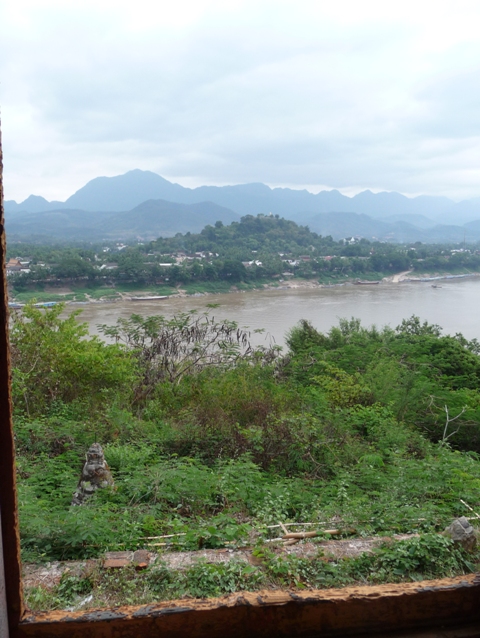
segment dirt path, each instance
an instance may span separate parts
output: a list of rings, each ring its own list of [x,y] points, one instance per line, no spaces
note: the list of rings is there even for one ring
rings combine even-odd
[[[396,274],[391,278],[392,283],[398,283],[404,280],[408,274],[412,272],[412,270],[408,270]]]

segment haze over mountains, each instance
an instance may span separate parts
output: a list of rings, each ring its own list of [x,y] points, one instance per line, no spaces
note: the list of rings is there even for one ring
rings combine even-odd
[[[137,169],[116,177],[100,177],[93,179],[64,202],[48,201],[41,197],[32,195],[19,205],[13,201],[5,201],[7,232],[11,238],[45,238],[97,240],[106,239],[152,239],[161,235],[170,237],[178,232],[198,232],[207,224],[213,224],[218,220],[229,224],[246,214],[276,214],[301,224],[308,224],[311,229],[323,235],[331,235],[336,239],[352,235],[401,242],[417,241],[442,242],[476,241],[480,239],[480,198],[456,203],[444,197],[423,196],[408,198],[398,193],[364,191],[350,198],[335,190],[313,194],[305,190],[294,190],[286,188],[272,188],[260,183],[218,187],[204,186],[192,189],[171,182],[152,172]]]

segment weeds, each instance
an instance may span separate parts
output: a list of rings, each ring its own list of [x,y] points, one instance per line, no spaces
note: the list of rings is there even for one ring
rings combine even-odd
[[[144,572],[136,572],[133,567],[115,571],[105,571],[97,568],[87,576],[73,576],[66,572],[57,586],[50,590],[40,587],[33,587],[26,592],[27,605],[33,610],[85,606],[92,607],[128,604],[139,604],[170,599],[214,597],[241,591],[253,591],[267,587],[295,589],[329,588],[358,584],[377,584],[389,582],[414,581],[469,573],[474,571],[479,555],[470,555],[455,546],[452,541],[439,535],[427,534],[402,541],[386,543],[372,552],[363,554],[357,558],[333,560],[321,552],[312,558],[285,554],[277,554],[261,546],[252,552],[256,566],[236,558],[214,564],[201,559],[185,570],[177,571],[170,569],[160,561]]]

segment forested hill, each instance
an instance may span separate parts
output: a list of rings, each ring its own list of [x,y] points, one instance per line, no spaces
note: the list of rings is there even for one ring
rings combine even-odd
[[[217,222],[214,226],[208,225],[198,234],[187,233],[183,235],[179,234],[171,238],[160,238],[150,245],[163,252],[172,252],[182,250],[187,252],[210,251],[223,256],[235,257],[241,259],[252,259],[252,250],[264,253],[276,253],[281,252],[296,255],[311,251],[327,255],[331,250],[332,246],[338,245],[331,236],[323,237],[309,230],[307,226],[298,225],[294,222],[276,216],[248,215],[241,218],[241,222],[233,222],[226,227],[222,222]]]
[[[212,291],[212,286],[222,285],[226,291],[233,284],[256,286],[284,277],[316,278],[319,283],[330,284],[359,278],[377,280],[401,271],[412,270],[416,273],[434,273],[467,274],[480,271],[480,251],[478,247],[460,248],[456,245],[395,244],[351,238],[336,242],[331,236],[322,236],[290,221],[274,216],[244,216],[240,221],[225,225],[220,221],[205,227],[197,234],[188,233],[127,246],[115,243],[81,246],[40,246],[33,244],[9,242],[8,258],[17,258],[27,266],[11,272],[9,279],[12,295],[42,291],[46,284],[81,286],[87,281],[90,287],[112,287],[125,285],[154,286],[158,294],[172,291],[175,286],[200,286],[194,292]]]

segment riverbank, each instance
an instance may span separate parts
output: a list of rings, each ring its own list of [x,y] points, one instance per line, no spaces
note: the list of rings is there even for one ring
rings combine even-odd
[[[409,270],[394,275],[391,277],[387,277],[382,281],[391,283],[414,282],[425,282],[445,280],[461,279],[480,276],[480,273],[467,271],[462,272],[442,273],[437,272],[431,273],[427,272],[423,273],[419,273],[415,276],[408,276],[415,271]]]
[[[120,285],[116,287],[101,287],[97,288],[48,286],[38,289],[18,292],[10,291],[10,303],[24,304],[33,301],[42,303],[59,302],[78,304],[112,303],[132,300],[134,296],[138,302],[145,298],[154,296],[170,298],[199,297],[222,294],[272,290],[293,290],[331,288],[355,283],[358,279],[339,274],[327,277],[312,279],[291,278],[285,279],[279,278],[251,283],[240,282],[233,285],[223,281],[194,283],[175,287],[162,285],[156,286],[136,286],[132,284]],[[386,280],[385,273],[370,273],[364,276],[366,281],[377,284]]]
[[[266,283],[262,281],[259,285],[240,283],[233,287],[226,282],[207,282],[199,284],[192,284],[176,287],[163,285],[153,286],[143,286],[132,284],[125,284],[114,287],[85,287],[49,286],[20,292],[13,290],[9,291],[10,302],[19,303],[28,303],[34,300],[38,302],[61,302],[82,304],[120,302],[130,300],[134,297],[138,298],[155,297],[176,298],[201,296],[215,294],[225,294],[231,292],[244,292],[259,289],[264,289]]]
[[[104,288],[46,287],[42,290],[34,290],[10,293],[10,303],[23,304],[35,301],[40,303],[59,302],[79,305],[112,303],[135,300],[140,302],[156,296],[159,302],[170,298],[203,297],[212,295],[258,291],[300,290],[334,288],[359,283],[360,279],[349,276],[338,275],[321,279],[303,279],[299,278],[275,279],[254,283],[238,283],[232,286],[226,282],[204,282],[175,287],[169,286],[146,286],[124,285],[113,288]],[[410,282],[429,282],[479,277],[480,273],[473,272],[423,273],[412,275],[412,269],[391,275],[385,275],[385,273],[370,273],[361,280],[362,285],[396,284]]]
[[[52,291],[31,291],[10,295],[10,303],[26,304],[33,301],[42,303],[61,302],[78,305],[114,303],[128,301],[147,301],[155,297],[160,301],[170,299],[192,298],[237,293],[260,291],[299,290],[330,288],[354,284],[355,280],[346,278],[332,283],[322,283],[317,280],[305,280],[301,279],[289,280],[276,280],[263,282],[259,285],[244,285],[240,284],[229,286],[204,285],[200,286],[189,286],[173,288],[158,287],[154,288],[143,288],[133,289],[128,292],[112,289],[103,290],[99,288],[92,293],[84,290],[70,289],[62,292]],[[381,283],[383,279],[371,281],[375,284]]]

